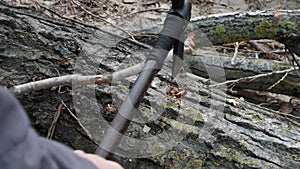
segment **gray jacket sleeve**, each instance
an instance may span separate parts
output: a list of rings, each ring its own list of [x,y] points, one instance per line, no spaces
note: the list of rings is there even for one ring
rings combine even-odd
[[[73,150],[57,142],[48,140],[40,137],[37,134],[31,127],[28,119],[24,111],[15,97],[6,90],[0,87],[0,168],[3,169],[97,169],[91,162],[74,154]]]

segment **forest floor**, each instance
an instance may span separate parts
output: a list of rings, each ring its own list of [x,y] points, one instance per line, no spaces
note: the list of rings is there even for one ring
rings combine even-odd
[[[14,5],[21,5],[40,9],[40,5],[46,6],[65,16],[66,16],[86,21],[91,21],[100,24],[100,25],[109,23],[127,27],[129,22],[136,20],[143,21],[148,24],[150,23],[155,24],[163,21],[166,14],[170,7],[170,1],[166,0],[106,0],[102,1],[84,0],[65,0],[61,1],[51,0],[46,1],[38,0],[4,0]],[[300,9],[300,0],[198,0],[194,0],[193,3],[192,14],[192,18],[199,16],[213,14],[238,11],[250,11],[270,9]],[[53,15],[50,12],[49,15]]]

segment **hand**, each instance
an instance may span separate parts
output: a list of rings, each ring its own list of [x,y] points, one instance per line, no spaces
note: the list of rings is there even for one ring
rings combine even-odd
[[[118,163],[111,161],[105,159],[97,155],[93,154],[86,153],[80,150],[75,150],[74,152],[78,155],[90,161],[99,169],[123,169],[123,167],[121,167]]]

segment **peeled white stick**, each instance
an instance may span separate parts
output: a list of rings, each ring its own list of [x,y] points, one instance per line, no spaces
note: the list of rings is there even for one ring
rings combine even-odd
[[[12,92],[17,95],[34,91],[36,91],[62,85],[80,84],[84,85],[97,84],[109,83],[119,81],[126,78],[137,74],[143,69],[144,65],[144,63],[140,63],[138,64],[128,68],[121,70],[117,71],[113,73],[109,73],[101,75],[95,75],[85,76],[78,74],[68,75],[50,78],[42,80],[31,82],[28,83],[15,86],[11,89]],[[171,59],[173,55],[173,50],[171,50],[168,55],[166,59],[166,61],[172,60]]]

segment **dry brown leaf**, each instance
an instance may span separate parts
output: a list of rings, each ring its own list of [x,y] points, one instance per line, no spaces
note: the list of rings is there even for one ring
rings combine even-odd
[[[175,98],[180,102],[187,93],[186,86],[185,84],[179,84],[179,86],[177,87],[172,85],[168,85],[167,91],[165,95],[167,97],[173,97]]]
[[[288,102],[284,102],[280,104],[280,107],[278,111],[282,113],[287,114],[292,113],[293,109],[293,105],[290,103]]]
[[[277,49],[283,49],[284,48],[284,44],[280,43],[276,41],[272,41],[272,42],[267,43],[268,46],[274,50]]]
[[[278,19],[280,19],[280,14],[277,8],[276,10],[275,8],[274,12],[274,16]]]

